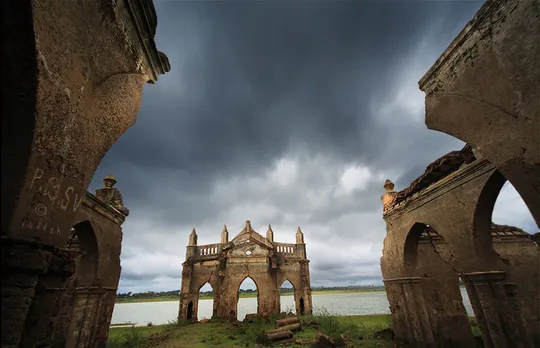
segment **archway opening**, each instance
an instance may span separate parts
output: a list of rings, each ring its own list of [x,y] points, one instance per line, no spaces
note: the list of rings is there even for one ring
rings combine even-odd
[[[505,276],[507,295],[511,301],[515,301],[516,305],[513,309],[517,318],[523,318],[523,326],[527,332],[523,335],[529,335],[536,344],[540,344],[540,319],[538,315],[538,309],[540,305],[540,297],[536,294],[540,293],[540,230],[529,208],[511,183],[498,173],[494,173],[492,178],[484,188],[479,202],[477,218],[482,221],[477,223],[482,227],[490,220],[491,226],[491,235],[493,242],[493,249],[501,261]],[[489,207],[492,213],[487,217]]]
[[[247,314],[259,314],[259,294],[257,285],[253,279],[248,276],[242,282],[239,287],[237,295],[237,316],[238,320],[244,320]]]
[[[292,313],[296,313],[296,308],[295,304],[294,291],[295,290],[293,285],[290,281],[286,279],[281,285],[280,290],[280,312]]]
[[[79,253],[79,257],[76,258],[76,263],[77,265],[75,274],[77,285],[80,287],[87,287],[95,285],[98,267],[98,249],[97,240],[93,229],[89,221],[83,221],[73,226],[71,235],[68,241],[67,249]]]
[[[188,304],[187,309],[187,314],[186,316],[187,320],[192,320],[193,318],[193,303],[191,300]]]
[[[454,256],[447,243],[434,227],[423,223],[416,223],[411,229],[405,243],[405,276],[419,278],[421,293],[417,295],[423,297],[424,305],[426,313],[429,318],[429,324],[435,340],[444,343],[449,346],[462,345],[468,346],[474,343],[473,333],[469,316],[474,316],[465,287],[461,287],[457,269],[454,268]]]
[[[198,319],[208,319],[214,317],[216,314],[214,296],[214,290],[208,281],[199,290],[199,299],[197,313],[198,311]]]
[[[305,313],[305,309],[304,300],[302,296],[299,301],[300,307],[300,315],[304,315]]]

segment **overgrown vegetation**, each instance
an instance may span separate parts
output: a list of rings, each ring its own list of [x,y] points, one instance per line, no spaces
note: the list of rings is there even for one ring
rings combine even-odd
[[[124,328],[110,329],[108,348],[158,348],[191,347],[195,348],[210,347],[256,347],[256,338],[261,332],[275,328],[276,322],[280,317],[276,315],[269,318],[255,320],[251,322],[228,323],[211,320],[206,323],[192,323],[172,322],[167,325],[145,326],[130,328]],[[345,338],[343,347],[394,347],[394,342],[375,338],[375,332],[390,327],[391,319],[389,315],[349,316],[335,316],[324,309],[317,310],[314,316],[300,316],[304,328],[299,332],[295,333],[295,339],[304,341],[305,344],[295,345],[295,347],[309,347],[320,331],[336,340],[342,339],[342,334]]]

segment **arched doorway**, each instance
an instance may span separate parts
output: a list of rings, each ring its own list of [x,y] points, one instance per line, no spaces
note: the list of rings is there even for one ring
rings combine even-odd
[[[417,328],[425,341],[441,342],[445,346],[471,346],[475,344],[468,316],[474,314],[470,306],[466,307],[463,302],[469,303],[467,293],[460,285],[460,280],[453,259],[453,253],[444,239],[433,226],[421,223],[415,223],[408,234],[405,244],[404,259],[405,273],[412,281],[405,288],[413,288],[417,302],[412,308],[416,307],[418,321],[422,325]],[[411,336],[411,341],[415,340]]]
[[[191,300],[188,304],[187,309],[187,314],[186,316],[187,320],[192,320],[194,316],[193,315],[193,303]]]
[[[208,281],[199,290],[197,310],[197,317],[199,320],[206,319],[210,319],[216,315],[215,300],[215,296],[214,291],[212,287]]]
[[[506,180],[502,174],[495,172],[483,189],[477,210],[475,225],[480,229],[484,229],[489,220],[493,242],[493,248],[502,261],[503,269],[505,273],[505,288],[508,298],[515,314],[516,321],[523,319],[522,324],[516,326],[525,328],[528,332],[519,332],[518,336],[530,336],[534,344],[540,345],[540,313],[538,309],[540,305],[540,250],[537,238],[540,230],[530,210],[520,195],[510,182]]]
[[[248,276],[242,282],[239,287],[237,295],[237,316],[238,320],[243,320],[247,314],[259,314],[259,295],[258,288],[256,282],[252,278]]]
[[[280,312],[292,313],[296,313],[295,296],[294,297],[295,289],[292,283],[286,278],[280,286]]]

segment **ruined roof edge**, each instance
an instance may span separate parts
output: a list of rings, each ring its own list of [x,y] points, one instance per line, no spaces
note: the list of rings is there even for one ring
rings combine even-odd
[[[466,40],[473,31],[494,9],[499,7],[503,0],[487,0],[477,12],[473,18],[465,26],[455,39],[450,44],[437,60],[418,82],[419,87],[421,90],[433,74],[442,67],[443,64],[452,56],[454,51],[458,49]]]
[[[157,17],[154,5],[152,0],[126,0],[127,7],[132,18],[139,38],[140,43],[144,49],[145,55],[152,72],[152,82],[158,81],[158,76],[167,73],[170,69],[170,64],[167,56],[163,53],[157,50],[154,38],[157,26]]]

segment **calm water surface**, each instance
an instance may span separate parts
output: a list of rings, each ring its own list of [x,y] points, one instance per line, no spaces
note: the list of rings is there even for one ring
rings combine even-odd
[[[319,309],[324,308],[332,314],[341,315],[358,315],[381,314],[390,314],[389,305],[384,291],[379,292],[369,292],[334,294],[313,294],[312,299],[315,312]],[[119,303],[115,305],[112,320],[112,324],[130,322],[135,323],[138,325],[145,325],[150,322],[154,324],[165,324],[176,319],[178,314],[179,302],[175,301],[159,302]],[[238,304],[238,319],[242,321],[247,313],[256,313],[257,309],[257,298],[240,298]],[[213,301],[209,299],[199,301],[198,319],[210,318],[212,314]],[[293,296],[281,296],[281,310],[294,309],[294,300]],[[465,289],[461,289],[462,296],[464,305],[467,311],[468,315],[473,315],[471,305]]]

